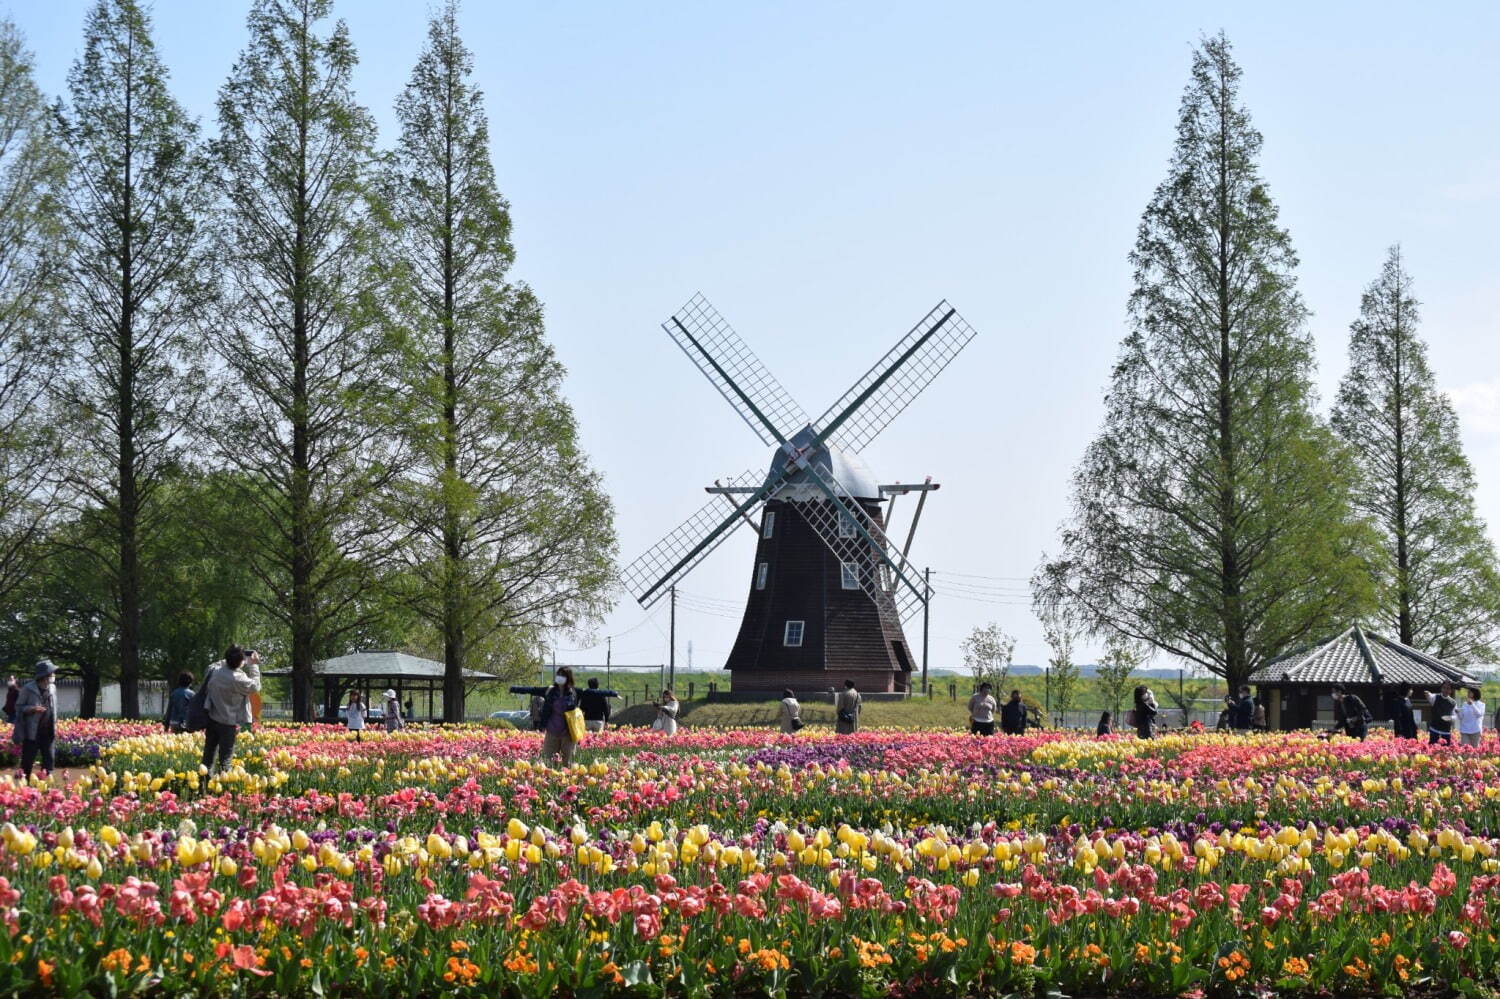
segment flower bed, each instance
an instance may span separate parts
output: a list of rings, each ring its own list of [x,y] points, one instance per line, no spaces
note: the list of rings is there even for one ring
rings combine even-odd
[[[201,739],[134,724],[65,723],[59,737],[105,745],[101,760],[67,790],[0,781],[0,992],[308,995],[629,995],[1259,995],[1268,991],[1362,995],[1481,990],[1500,984],[1500,948],[1492,924],[1500,905],[1500,746],[1431,749],[1384,740],[1328,743],[1300,735],[1085,739],[1053,734],[1015,739],[903,732],[787,737],[754,730],[605,733],[568,772],[536,766],[537,735],[474,726],[350,737],[333,726],[268,726],[242,737],[234,770],[210,779],[195,766]]]

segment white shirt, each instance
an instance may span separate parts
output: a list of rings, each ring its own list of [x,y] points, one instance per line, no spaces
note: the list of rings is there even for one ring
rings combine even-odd
[[[979,723],[992,723],[994,719],[994,713],[998,704],[992,695],[975,693],[969,701],[969,709],[972,721]]]
[[[1465,700],[1458,705],[1456,712],[1460,734],[1479,734],[1483,732],[1485,713],[1485,706],[1483,701],[1471,701]]]
[[[347,726],[349,730],[361,730],[365,727],[366,715],[366,708],[362,702],[349,705],[347,709]]]

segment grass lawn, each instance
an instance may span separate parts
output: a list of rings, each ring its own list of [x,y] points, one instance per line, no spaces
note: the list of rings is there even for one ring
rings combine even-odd
[[[865,726],[916,729],[967,729],[967,714],[964,702],[954,704],[945,697],[929,702],[925,700],[864,702],[861,721]],[[679,721],[687,727],[771,727],[779,724],[780,701],[769,700],[755,703],[732,703],[695,701],[682,703]],[[808,728],[833,728],[835,720],[833,704],[803,700],[801,704],[801,717]],[[619,725],[649,725],[655,716],[655,709],[647,705],[635,705],[614,714]]]

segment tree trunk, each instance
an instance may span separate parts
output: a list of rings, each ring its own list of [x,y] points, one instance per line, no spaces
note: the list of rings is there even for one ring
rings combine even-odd
[[[139,718],[138,687],[141,619],[140,576],[138,549],[138,492],[136,474],[134,407],[135,381],[133,271],[134,266],[132,165],[133,103],[130,69],[126,70],[124,130],[125,144],[123,159],[124,182],[122,187],[120,321],[118,333],[119,370],[118,457],[118,588],[121,713],[125,719]]]
[[[1230,97],[1220,66],[1221,82],[1220,147],[1219,165],[1218,272],[1219,351],[1218,364],[1218,436],[1220,469],[1218,509],[1225,677],[1233,691],[1248,678],[1246,633],[1243,619],[1237,520],[1237,460],[1233,421],[1232,325],[1229,282],[1231,226],[1228,190],[1228,168],[1229,142],[1227,108]]]
[[[313,721],[313,669],[316,627],[313,582],[314,567],[313,548],[308,374],[309,358],[308,328],[309,264],[307,257],[307,235],[308,181],[306,176],[308,128],[305,114],[298,110],[298,175],[296,201],[292,207],[295,233],[290,281],[291,303],[293,311],[292,440],[290,503],[292,555],[291,562],[292,701],[294,721]],[[305,23],[301,47],[301,89],[306,92],[308,73]]]
[[[96,707],[101,684],[99,664],[93,659],[84,660],[80,658],[76,663],[80,671],[82,683],[79,718],[90,719],[97,716]]]
[[[1402,290],[1398,280],[1394,293],[1394,374],[1393,383],[1395,467],[1395,504],[1396,564],[1398,595],[1398,623],[1399,641],[1408,646],[1414,645],[1414,631],[1412,617],[1411,569],[1408,542],[1408,486],[1406,478],[1404,373],[1402,362],[1403,339],[1401,305]]]
[[[462,609],[462,542],[460,514],[450,488],[442,491],[443,500],[444,592],[443,596],[444,672],[444,721],[460,722],[464,719],[465,693],[463,678],[465,648]],[[455,318],[456,282],[454,257],[453,118],[450,108],[445,125],[443,270],[444,290],[442,324],[444,340],[443,456],[446,485],[451,487],[458,475],[456,340]],[[452,91],[451,64],[449,70],[449,95]]]

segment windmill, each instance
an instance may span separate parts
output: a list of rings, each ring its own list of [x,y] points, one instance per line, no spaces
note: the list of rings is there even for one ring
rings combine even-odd
[[[977,335],[947,302],[941,302],[813,422],[722,317],[697,294],[662,326],[773,454],[768,471],[751,470],[707,488],[715,497],[633,562],[621,574],[626,587],[643,607],[650,608],[742,524],[759,535],[744,618],[727,662],[734,690],[822,689],[851,678],[864,690],[896,691],[909,689],[912,659],[901,624],[929,599],[923,577],[906,559],[927,493],[939,487],[929,479],[918,485],[881,485],[858,456]],[[904,544],[899,549],[886,537],[896,497],[912,492],[921,494]]]

